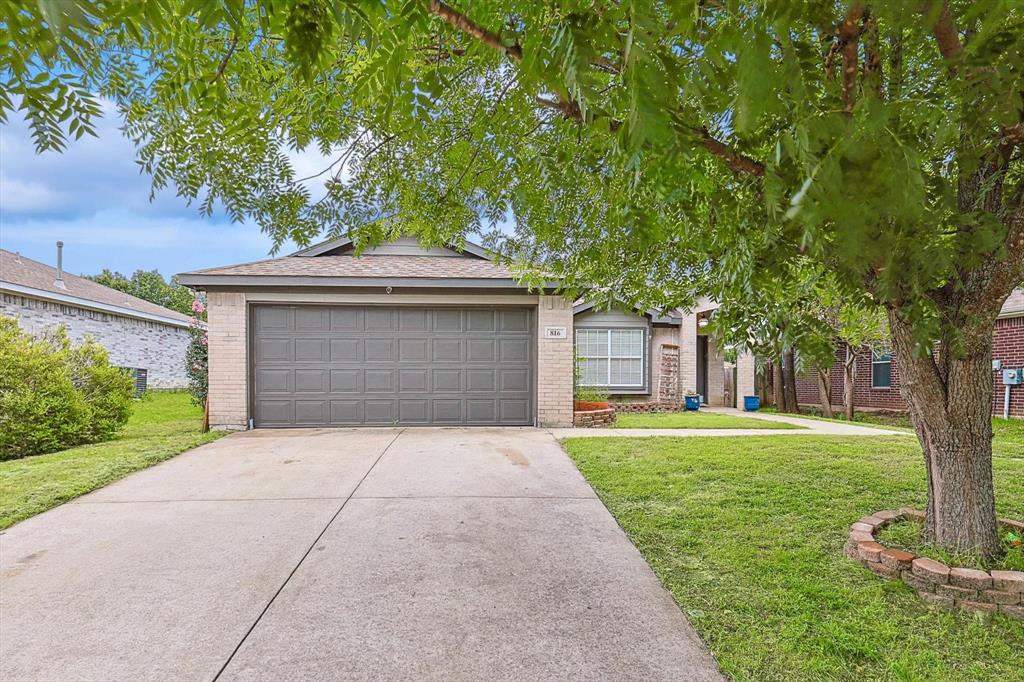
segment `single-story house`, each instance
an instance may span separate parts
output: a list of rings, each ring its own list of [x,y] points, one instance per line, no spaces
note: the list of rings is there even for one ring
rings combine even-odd
[[[908,408],[900,390],[900,368],[887,347],[864,347],[852,349],[856,359],[856,372],[854,376],[854,405],[856,409],[904,411]],[[1024,289],[1015,289],[1004,303],[995,325],[993,341],[993,391],[992,412],[993,416],[1003,416],[1006,395],[1002,369],[1024,368]],[[844,404],[843,362],[850,351],[845,343],[838,343],[835,362],[830,368],[831,402],[838,410]],[[802,376],[797,378],[797,399],[800,404],[821,405],[820,391],[815,376]],[[1010,388],[1009,417],[1024,418],[1024,385],[1014,385]]]
[[[210,416],[214,428],[391,425],[572,425],[576,356],[586,383],[599,386],[623,399],[657,405],[674,402],[704,384],[709,402],[724,402],[724,362],[706,338],[699,340],[700,317],[707,312],[608,311],[570,301],[557,293],[557,281],[531,291],[481,247],[470,243],[425,249],[413,238],[402,238],[355,254],[352,240],[340,237],[285,257],[180,274],[180,283],[207,292]],[[753,393],[753,359],[745,355],[737,363],[734,395]]]
[[[63,325],[72,341],[80,341],[88,334],[107,349],[112,364],[126,368],[146,370],[148,388],[163,389],[187,388],[188,379],[185,369],[185,352],[190,340],[188,316],[100,284],[91,280],[66,273],[60,265],[56,268],[9,251],[0,250],[0,315],[18,318],[19,326],[31,334],[39,334],[49,328]],[[61,257],[58,243],[58,264]]]

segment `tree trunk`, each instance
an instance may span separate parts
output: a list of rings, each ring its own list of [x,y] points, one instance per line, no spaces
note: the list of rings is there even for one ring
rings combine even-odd
[[[785,354],[785,366],[784,373],[785,391],[787,407],[789,412],[799,413],[799,406],[796,389],[796,376],[795,353],[793,349],[789,348]]]
[[[817,368],[816,372],[823,415],[828,418],[834,418],[831,401],[831,380],[829,368]]]
[[[209,399],[208,395],[204,401],[204,410],[201,429],[202,432],[205,433],[210,431],[210,422]]]
[[[783,380],[783,371],[781,357],[773,361],[772,366],[772,371],[773,375],[772,386],[773,390],[775,407],[779,410],[784,412],[788,411],[786,404]]]
[[[853,421],[854,417],[854,413],[856,362],[856,355],[852,348],[847,343],[846,352],[847,350],[843,368],[844,372],[844,407],[846,420]]]
[[[890,311],[890,324],[894,350],[901,374],[901,391],[908,405],[912,422],[923,450],[926,465],[928,496],[925,524],[925,537],[948,551],[977,553],[984,557],[995,557],[1001,552],[996,523],[992,470],[991,423],[992,378],[991,373],[992,330],[963,339],[958,355],[951,354],[949,339],[941,347],[938,362],[933,355],[922,356],[916,353],[910,326]]]

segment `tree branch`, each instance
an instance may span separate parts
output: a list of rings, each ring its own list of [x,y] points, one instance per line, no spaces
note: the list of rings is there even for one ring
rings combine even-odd
[[[522,60],[522,49],[519,45],[507,46],[501,41],[498,35],[482,27],[439,0],[428,0],[428,11],[458,30],[471,36],[505,55],[511,60],[518,63]],[[732,149],[725,143],[711,136],[706,127],[699,127],[683,125],[680,128],[691,134],[696,134],[700,144],[703,148],[724,161],[734,173],[763,177],[765,170],[763,164]],[[583,124],[588,122],[582,114],[582,109],[578,102],[569,100],[559,94],[557,101],[541,97],[534,98],[539,106],[555,110],[568,119]],[[622,127],[622,122],[611,118],[609,125],[612,133]]]
[[[215,83],[224,73],[228,64],[236,49],[238,42],[238,38],[237,35],[232,37],[227,51],[223,57],[214,76],[210,81],[211,84]]]
[[[838,41],[842,57],[842,96],[845,113],[852,113],[855,104],[859,53],[859,41],[862,31],[862,19],[864,15],[864,11],[859,2],[854,2],[849,11],[837,30]]]
[[[427,9],[430,13],[442,19],[455,29],[472,37],[509,57],[512,61],[521,62],[523,57],[522,49],[517,43],[510,46],[504,44],[499,35],[488,30],[439,0],[429,0]]]
[[[937,42],[940,53],[945,60],[950,61],[957,59],[962,52],[962,47],[957,29],[952,16],[948,1],[944,1],[933,28],[933,34]]]

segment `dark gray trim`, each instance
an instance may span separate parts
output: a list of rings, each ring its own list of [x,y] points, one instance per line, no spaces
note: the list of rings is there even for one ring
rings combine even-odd
[[[352,245],[353,239],[346,237],[326,241],[288,255],[291,256],[312,257]],[[462,253],[467,253],[488,260],[493,260],[493,254],[481,246],[469,241],[465,241],[464,245],[460,246],[451,242],[446,242],[447,248]]]
[[[191,287],[203,288],[211,286],[234,287],[360,287],[382,288],[387,287],[452,289],[453,288],[474,289],[495,289],[499,288],[527,290],[529,288],[510,278],[401,278],[292,276],[287,275],[210,275],[185,273],[179,276],[179,283]],[[557,289],[558,282],[545,282],[542,289],[549,290]]]
[[[673,326],[681,326],[682,318],[669,315],[665,315],[661,312],[653,308],[645,311],[634,307],[626,306],[635,313],[649,316],[653,324]],[[597,306],[596,302],[585,301],[574,305],[573,310],[574,316],[591,310]]]

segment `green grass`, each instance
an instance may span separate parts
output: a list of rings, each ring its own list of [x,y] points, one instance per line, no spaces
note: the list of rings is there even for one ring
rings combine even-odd
[[[64,451],[0,462],[0,529],[46,510],[201,444],[214,440],[224,433],[213,432],[204,434],[200,432],[202,411],[191,404],[189,395],[185,393],[153,393],[134,405],[134,412],[116,440],[70,448]]]
[[[894,430],[903,430],[913,432],[909,417],[906,413],[898,412],[884,411],[882,412],[855,412],[853,422],[883,427]],[[779,411],[773,407],[762,408],[761,411],[771,414],[791,415],[814,420],[832,422],[848,423],[838,412],[836,417],[830,418],[822,416],[819,408],[805,406],[800,409],[800,414],[786,413]]]
[[[688,438],[568,439],[563,446],[701,634],[727,674],[738,680],[1023,680],[1024,624],[999,615],[988,623],[968,614],[933,610],[903,584],[881,579],[842,555],[849,525],[867,513],[906,505],[921,508],[925,501],[925,478],[918,443],[903,437],[760,436],[724,439]],[[1018,518],[1024,517],[1024,453],[1015,443],[997,442],[994,470],[999,515]]]
[[[949,566],[956,566],[986,570],[1007,570],[1024,571],[1024,547],[1012,545],[1010,539],[1010,531],[1001,528],[1000,536],[1003,541],[1004,555],[994,560],[985,561],[976,555],[951,553],[925,541],[923,537],[923,522],[911,519],[887,526],[877,533],[878,541],[887,546],[907,550],[919,555],[937,560]]]
[[[804,427],[787,423],[708,412],[695,411],[689,412],[618,414],[613,428],[667,428],[694,429],[745,429],[749,428],[772,429],[800,429]]]

